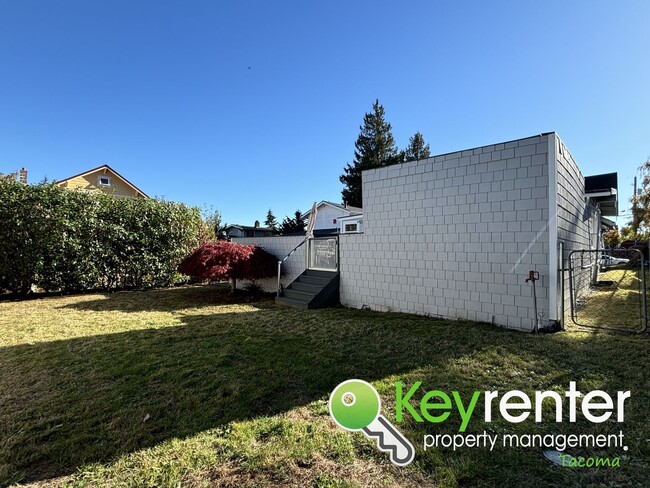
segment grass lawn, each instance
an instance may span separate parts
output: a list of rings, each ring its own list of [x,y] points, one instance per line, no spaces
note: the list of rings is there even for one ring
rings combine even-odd
[[[598,281],[611,282],[612,286],[604,286],[596,288],[590,288],[586,298],[582,300],[576,311],[576,322],[581,325],[596,326],[604,326],[633,332],[641,329],[643,325],[641,275],[638,269],[632,268],[614,268],[598,273]],[[566,311],[569,316],[568,322],[572,324],[570,317],[570,311]],[[650,274],[646,272],[646,284]],[[646,287],[646,291],[650,290],[650,284]],[[650,300],[650,296],[646,298]]]
[[[165,290],[50,298],[19,302],[0,302],[0,486],[16,483],[39,485],[98,486],[482,486],[650,486],[650,387],[648,338],[579,330],[537,337],[484,325],[362,310],[334,309],[303,311],[276,307],[272,301],[244,302],[229,298],[224,287],[192,287]],[[456,433],[461,422],[455,411],[444,424],[418,424],[410,419],[398,426],[417,447],[416,460],[407,468],[396,468],[361,433],[351,434],[336,427],[326,411],[329,392],[341,381],[356,377],[372,381],[382,396],[384,416],[395,420],[395,382],[423,382],[422,389],[458,390],[464,399],[477,390],[566,391],[570,381],[577,381],[579,390],[633,391],[625,411],[625,423],[589,424],[580,413],[577,422],[483,423],[481,402],[466,433],[616,433],[622,428],[629,451],[569,449],[571,455],[621,456],[621,468],[571,468],[555,466],[543,457],[541,448],[515,449],[422,449],[424,434]]]

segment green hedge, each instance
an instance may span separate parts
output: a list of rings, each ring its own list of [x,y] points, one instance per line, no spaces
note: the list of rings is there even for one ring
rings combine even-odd
[[[99,192],[70,191],[51,184],[29,186],[10,181],[0,181],[0,292],[27,293],[34,285],[47,292],[105,289],[138,288],[171,285],[175,279],[179,262],[198,246],[203,227],[198,209],[181,204],[154,199],[119,198]]]

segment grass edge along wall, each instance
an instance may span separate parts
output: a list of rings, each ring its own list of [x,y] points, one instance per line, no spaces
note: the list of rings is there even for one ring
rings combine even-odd
[[[529,270],[539,271],[540,279],[536,284],[538,312],[542,314],[541,324],[561,320],[562,303],[558,251],[558,238],[566,242],[566,253],[577,248],[593,248],[598,242],[600,214],[598,208],[585,199],[584,178],[568,150],[555,132],[436,156],[423,160],[363,171],[364,234],[340,235],[340,301],[345,306],[481,321],[525,331],[533,330],[535,318],[531,283],[525,282]],[[283,237],[236,240],[244,244],[256,243],[280,258],[284,257]],[[305,266],[305,253],[297,253],[284,264],[297,269]],[[270,291],[275,289],[274,279],[262,284]],[[293,280],[293,273],[289,273],[282,282]],[[570,290],[564,286],[565,301]]]

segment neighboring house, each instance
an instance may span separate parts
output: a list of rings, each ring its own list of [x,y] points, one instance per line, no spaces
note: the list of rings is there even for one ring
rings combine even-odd
[[[228,238],[237,237],[271,237],[276,235],[277,231],[271,228],[260,227],[260,221],[256,221],[254,226],[247,226],[236,224],[230,225],[225,228],[225,231]]]
[[[479,321],[530,332],[539,318],[540,325],[562,323],[571,303],[570,251],[598,248],[604,217],[617,215],[617,183],[613,174],[585,178],[559,136],[551,133],[439,155],[422,160],[367,170],[362,173],[363,213],[363,233],[341,234],[328,238],[339,243],[332,271],[338,272],[340,302],[345,306],[412,313],[439,317]],[[286,287],[307,267],[311,270],[324,267],[312,265],[328,243],[325,239],[315,239],[294,252],[283,264],[282,284]],[[238,239],[243,244],[258,244],[280,259],[301,242],[299,237]],[[526,281],[532,269],[539,274],[534,301],[532,284]],[[271,279],[261,284],[271,291],[277,287],[277,280]],[[346,221],[348,216],[329,217],[328,204],[322,218]],[[311,284],[331,279],[316,275],[307,278]],[[300,293],[294,289],[293,301],[301,304]],[[586,266],[575,273],[591,273],[591,268]]]
[[[618,207],[617,192],[618,182],[617,173],[611,173],[585,177],[585,190],[586,196],[599,206],[603,216],[618,216]]]
[[[321,201],[317,206],[317,210],[316,219],[314,227],[314,236],[320,236],[335,235],[341,233],[363,232],[363,209],[357,207],[347,206],[327,201]],[[311,210],[302,214],[303,219],[309,224],[309,220],[311,216]]]
[[[133,184],[106,164],[65,179],[56,181],[57,185],[63,188],[101,191],[108,194],[118,197],[143,198],[148,198],[148,196]]]

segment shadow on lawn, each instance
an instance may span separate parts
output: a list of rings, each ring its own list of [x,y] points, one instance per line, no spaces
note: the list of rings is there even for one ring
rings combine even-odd
[[[228,282],[210,285],[190,285],[174,288],[155,289],[143,291],[125,291],[103,294],[101,299],[95,298],[80,301],[59,307],[65,309],[72,309],[82,311],[105,312],[115,311],[124,312],[172,312],[184,309],[189,306],[198,308],[208,306],[239,304],[258,302],[261,297],[252,295],[240,289],[234,294],[230,294],[230,288]]]
[[[69,474],[85,463],[108,461],[122,454],[151,446],[167,439],[186,436],[233,421],[275,414],[325,397],[342,380],[357,377],[372,381],[426,369],[425,378],[429,386],[470,391],[482,387],[481,371],[463,370],[462,364],[449,366],[449,361],[489,351],[497,369],[501,358],[510,354],[532,369],[555,371],[567,385],[574,368],[596,361],[602,363],[617,352],[596,336],[589,347],[553,336],[537,337],[482,326],[402,315],[340,309],[299,311],[277,308],[269,304],[251,312],[184,316],[182,326],[141,330],[1,349],[0,420],[4,439],[0,440],[5,466],[0,465],[0,486],[4,476],[29,482]],[[113,294],[105,300],[74,305],[92,310],[101,305],[105,311],[120,305],[120,294]],[[519,387],[518,382],[504,377],[504,384]],[[621,386],[606,383],[601,386],[613,389]],[[532,384],[521,378],[523,389]],[[162,292],[158,297],[171,298]]]

